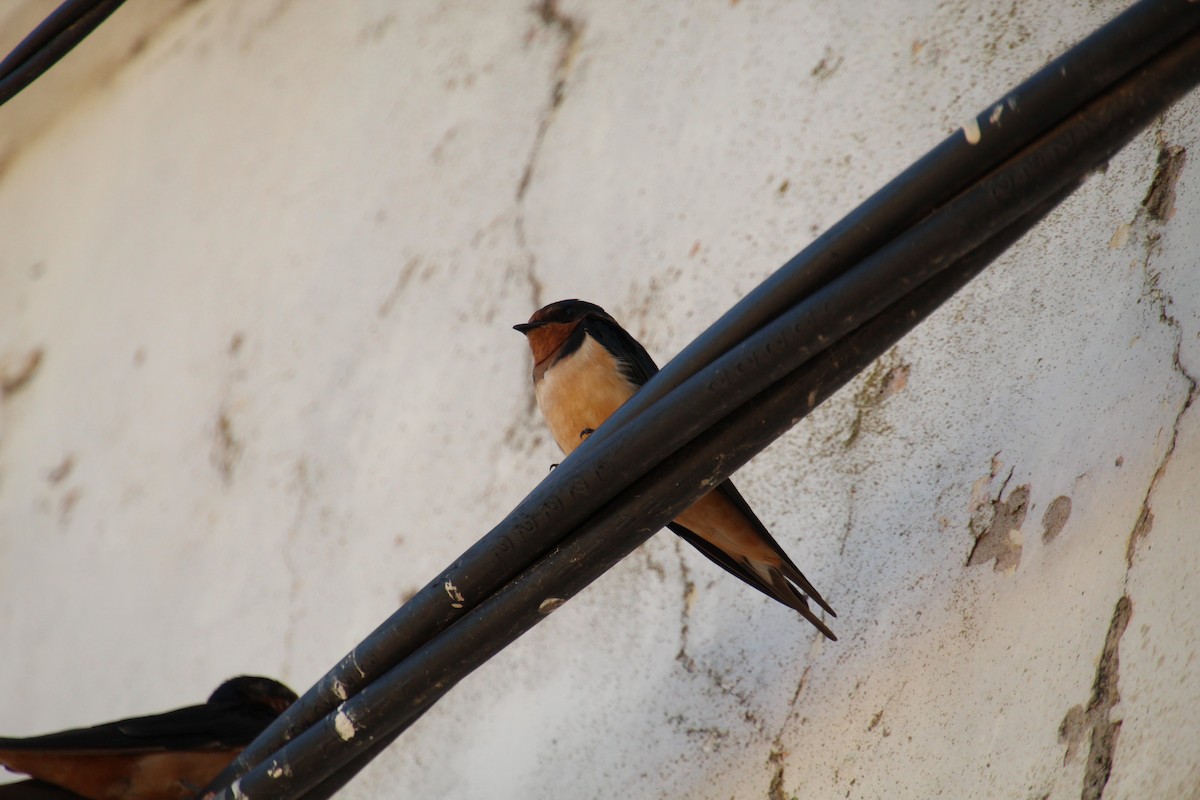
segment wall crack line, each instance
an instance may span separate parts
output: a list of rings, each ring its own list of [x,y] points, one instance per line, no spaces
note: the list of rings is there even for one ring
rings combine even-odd
[[[1149,534],[1153,523],[1151,498],[1169,465],[1177,445],[1182,420],[1194,402],[1198,392],[1198,382],[1182,362],[1182,349],[1184,338],[1183,324],[1169,311],[1173,300],[1159,285],[1160,273],[1151,266],[1152,261],[1161,251],[1161,229],[1170,217],[1173,209],[1174,185],[1186,161],[1186,152],[1183,148],[1169,146],[1164,142],[1160,130],[1158,167],[1150,188],[1134,219],[1134,225],[1144,236],[1144,256],[1141,264],[1144,278],[1143,296],[1158,308],[1160,322],[1174,332],[1175,338],[1172,356],[1174,370],[1186,381],[1186,394],[1172,424],[1171,435],[1164,454],[1147,488],[1139,515],[1130,535],[1126,552],[1127,569],[1132,567],[1139,542]]]
[[[525,256],[525,278],[529,285],[532,308],[537,309],[545,305],[544,287],[536,272],[537,260],[527,241],[525,198],[536,169],[547,133],[566,96],[566,90],[582,40],[584,25],[580,20],[561,11],[557,0],[543,0],[534,9],[544,27],[556,32],[563,39],[554,73],[554,80],[549,98],[543,108],[536,133],[523,171],[515,192],[514,232],[518,246]]]
[[[1172,423],[1170,438],[1144,495],[1140,511],[1127,540],[1124,592],[1117,601],[1099,660],[1090,698],[1086,708],[1077,705],[1069,710],[1060,727],[1059,738],[1068,745],[1064,762],[1071,759],[1077,746],[1090,731],[1089,746],[1081,791],[1081,800],[1101,800],[1111,775],[1121,720],[1113,720],[1111,711],[1119,702],[1119,647],[1133,612],[1133,604],[1129,595],[1129,574],[1133,566],[1139,543],[1149,535],[1153,524],[1153,496],[1169,467],[1178,442],[1182,421],[1197,397],[1198,383],[1182,361],[1184,326],[1169,310],[1173,299],[1159,286],[1160,274],[1150,264],[1161,251],[1162,228],[1173,214],[1174,186],[1186,160],[1186,150],[1166,145],[1160,129],[1158,166],[1150,187],[1130,227],[1137,230],[1143,238],[1143,297],[1158,308],[1160,322],[1172,330],[1175,338],[1172,354],[1173,369],[1186,381],[1186,392]]]

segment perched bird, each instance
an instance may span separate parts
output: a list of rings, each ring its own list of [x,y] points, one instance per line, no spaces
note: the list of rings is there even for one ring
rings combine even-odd
[[[159,714],[22,739],[0,738],[0,764],[10,769],[92,800],[180,800],[194,796],[297,698],[295,692],[270,678],[242,676],[223,682],[204,703]],[[27,791],[46,791],[35,783],[26,782]]]
[[[580,300],[564,300],[547,305],[534,313],[528,322],[513,327],[525,335],[534,359],[533,378],[537,402],[555,441],[568,455],[659,370],[643,347],[599,306]],[[837,616],[771,536],[729,479],[680,514],[668,527],[718,565],[769,596],[798,611],[831,641],[837,638],[808,605],[809,597],[832,616]]]

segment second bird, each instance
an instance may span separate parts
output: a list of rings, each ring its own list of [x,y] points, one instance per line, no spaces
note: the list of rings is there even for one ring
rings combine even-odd
[[[39,780],[0,787],[0,798],[13,799],[82,797],[88,800],[185,800],[192,797],[238,755],[244,747],[277,718],[297,698],[293,690],[270,678],[242,675],[222,683],[202,705],[190,706],[156,715],[125,719],[100,725],[27,738],[0,738],[0,764],[12,771],[30,775]]]
[[[513,327],[525,335],[534,359],[533,378],[537,403],[557,444],[568,455],[659,370],[644,348],[598,305],[579,300],[562,300],[537,310],[527,322]],[[809,597],[832,616],[837,616],[772,537],[728,479],[681,514],[668,527],[724,569],[769,596],[798,611],[829,639],[837,638],[808,605]]]

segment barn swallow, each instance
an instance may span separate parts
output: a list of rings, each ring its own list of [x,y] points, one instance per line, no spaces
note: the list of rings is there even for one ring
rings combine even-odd
[[[180,800],[193,797],[296,699],[296,694],[279,682],[263,677],[239,676],[222,683],[203,705],[186,707],[156,715],[127,719],[96,726],[21,739],[0,738],[0,765],[91,800]],[[29,782],[30,792],[39,786]]]
[[[580,300],[564,300],[547,305],[534,313],[528,322],[513,327],[525,335],[534,359],[533,378],[537,402],[556,443],[568,455],[659,370],[643,347],[599,306]],[[810,608],[806,599],[810,598],[832,616],[837,616],[772,537],[731,482],[727,480],[691,506],[666,526],[718,565],[760,591],[799,612],[830,640],[837,638]]]

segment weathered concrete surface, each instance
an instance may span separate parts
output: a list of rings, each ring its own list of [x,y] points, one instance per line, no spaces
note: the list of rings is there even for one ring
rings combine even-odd
[[[122,68],[11,158],[0,180],[0,375],[0,676],[15,686],[0,703],[4,733],[26,734],[190,702],[235,672],[268,672],[303,688],[520,499],[558,457],[532,406],[524,342],[507,328],[549,300],[578,295],[605,305],[663,361],[772,270],[967,117],[1122,8],[1123,3],[879,2],[867,16],[851,3],[487,3],[206,3],[186,7]],[[741,472],[738,485],[839,614],[835,645],[664,533],[453,692],[348,789],[346,797],[1100,797],[1186,796],[1200,777],[1192,661],[1200,643],[1194,392],[1200,361],[1200,182],[1195,181],[1200,99],[1192,96],[1136,141],[1026,239],[858,380]]]

